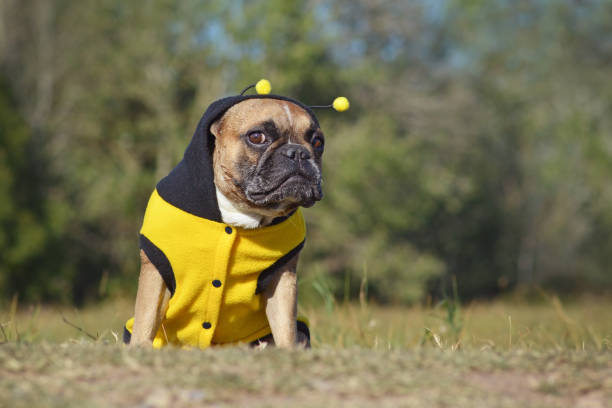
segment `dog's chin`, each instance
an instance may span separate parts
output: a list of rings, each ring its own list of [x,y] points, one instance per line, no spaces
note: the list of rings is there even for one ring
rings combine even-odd
[[[281,211],[294,209],[300,206],[305,207],[311,207],[318,201],[322,199],[323,195],[320,183],[311,181],[301,176],[292,176],[276,186],[264,186],[252,185],[247,187],[245,191],[245,195],[248,200],[253,206],[264,209]]]

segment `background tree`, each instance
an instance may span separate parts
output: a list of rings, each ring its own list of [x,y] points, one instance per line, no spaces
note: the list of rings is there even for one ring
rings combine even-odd
[[[0,5],[0,194],[0,292],[6,299],[16,294],[27,300],[83,302],[112,294],[133,293],[137,272],[137,233],[152,186],[180,160],[200,115],[212,100],[236,92],[264,76],[272,80],[274,91],[313,104],[327,103],[342,93],[351,99],[351,110],[342,116],[322,110],[319,115],[327,137],[324,175],[326,199],[306,213],[310,231],[301,266],[306,289],[315,279],[339,296],[356,297],[366,276],[370,296],[380,302],[411,303],[442,292],[453,275],[463,299],[495,295],[520,286],[543,285],[560,290],[611,290],[609,259],[612,253],[611,122],[612,87],[609,82],[612,51],[607,33],[612,29],[612,3],[598,0],[534,0],[338,1],[262,0],[238,2],[153,0],[139,4],[115,0],[81,1],[4,0]]]

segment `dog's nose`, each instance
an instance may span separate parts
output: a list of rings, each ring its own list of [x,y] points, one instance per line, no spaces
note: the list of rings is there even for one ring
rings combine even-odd
[[[297,161],[303,160],[307,160],[311,158],[310,152],[304,147],[300,145],[288,145],[282,149],[281,153],[292,160]]]

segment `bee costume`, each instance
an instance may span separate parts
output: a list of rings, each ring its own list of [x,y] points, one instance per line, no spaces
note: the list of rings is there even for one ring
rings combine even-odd
[[[236,228],[223,224],[218,206],[213,178],[212,155],[216,138],[210,131],[210,126],[232,106],[247,99],[268,98],[288,101],[302,107],[319,124],[311,109],[298,101],[278,95],[269,95],[270,83],[262,79],[254,86],[259,94],[243,95],[249,86],[239,95],[223,98],[212,103],[202,117],[180,163],[158,183],[149,200],[140,234],[140,247],[158,270],[171,294],[167,310],[152,345],[157,348],[168,344],[205,348],[215,344],[247,343],[256,341],[271,334],[265,311],[265,300],[261,294],[270,282],[275,272],[299,253],[304,244],[306,228],[300,209],[288,216],[277,219],[269,226],[253,229]],[[124,343],[130,342],[133,325],[133,317],[124,326]],[[340,111],[348,109],[348,101],[341,97],[334,101],[333,107]],[[310,338],[306,323],[298,319],[298,330]]]

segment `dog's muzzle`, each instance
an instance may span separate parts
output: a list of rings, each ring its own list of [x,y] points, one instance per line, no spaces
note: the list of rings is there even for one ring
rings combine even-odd
[[[303,146],[295,144],[288,144],[279,148],[271,158],[268,166],[262,166],[260,174],[254,177],[245,189],[246,197],[256,205],[271,206],[285,202],[297,204],[306,207],[310,207],[317,201],[321,200],[323,196],[321,185],[321,173],[317,166],[312,159],[311,153]]]

